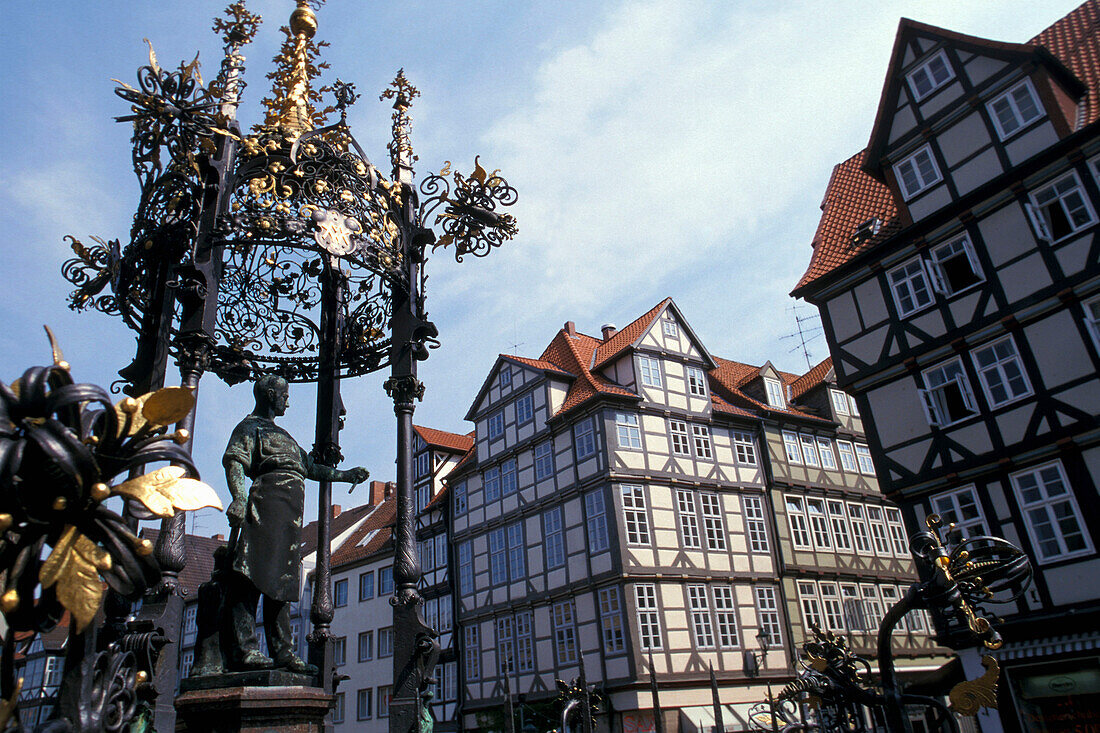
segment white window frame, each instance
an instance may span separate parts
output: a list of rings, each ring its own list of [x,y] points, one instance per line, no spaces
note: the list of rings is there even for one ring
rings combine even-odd
[[[974,396],[960,356],[939,363],[923,371],[921,376],[924,387],[918,389],[928,422],[933,426],[946,427],[970,418],[979,413]],[[948,413],[947,391],[953,385],[955,386],[963,406],[967,413],[953,417]],[[957,368],[951,376],[947,376],[948,370],[953,367]]]
[[[851,415],[854,417],[860,417],[860,413],[858,407],[855,396],[849,395],[849,403]]]
[[[472,541],[468,540],[458,544],[457,548],[458,570],[458,590],[461,595],[467,595],[472,594],[475,590],[475,577],[472,552]]]
[[[990,407],[998,407],[1012,403],[1034,394],[1032,388],[1012,335],[1008,335],[972,350],[971,357],[984,393]],[[1017,392],[1015,387],[1012,387],[1013,379],[1006,371],[1014,368],[1023,384],[1022,390]],[[996,353],[997,347],[1007,343],[1012,353],[1000,358]],[[987,352],[992,352],[993,361],[985,366],[980,362],[981,355]],[[994,390],[998,387],[1002,388],[1006,396],[999,400],[994,397]]]
[[[468,509],[467,482],[464,480],[456,483],[452,488],[453,505],[455,516],[460,516],[465,514]]]
[[[905,75],[914,101],[920,102],[926,99],[939,89],[947,85],[956,76],[944,50],[941,48]],[[937,80],[933,75],[931,70],[937,60],[941,62],[947,75]],[[923,72],[929,84],[929,88],[922,92],[918,89],[918,82],[914,79]]]
[[[757,496],[743,496],[743,514],[750,553],[769,553],[769,548],[763,502],[763,497]]]
[[[876,475],[872,458],[869,447],[864,444],[857,443],[854,445],[861,474],[872,476]]]
[[[858,473],[858,465],[856,456],[853,445],[850,441],[842,441],[838,439],[837,443],[841,466],[846,471],[854,473]]]
[[[564,542],[564,525],[561,505],[546,510],[543,514],[543,554],[548,570],[564,567],[566,563],[566,552]]]
[[[826,508],[834,541],[838,552],[851,552],[853,548],[847,514],[843,503],[838,500],[826,500]]]
[[[503,410],[499,410],[488,418],[488,434],[489,440],[495,440],[504,434],[504,415]]]
[[[501,367],[498,378],[498,384],[501,389],[512,386],[512,374],[510,369],[506,364]]]
[[[533,420],[533,394],[529,392],[516,399],[516,419],[517,425],[523,425]]]
[[[786,407],[786,401],[784,397],[781,383],[777,380],[772,378],[764,378],[766,395],[768,404],[773,407],[782,409]]]
[[[819,628],[824,628],[824,619],[817,587],[814,581],[800,581],[796,583],[800,604],[800,608],[803,621],[803,625],[807,632],[815,625]]]
[[[1029,78],[1025,78],[1001,94],[989,101],[986,106],[990,117],[997,131],[999,139],[1003,141],[1022,132],[1033,124],[1046,116],[1044,107]],[[1034,115],[1025,119],[1016,95],[1019,90],[1025,91],[1034,109]],[[995,108],[998,104],[1003,102],[1007,104],[1007,110],[1011,113],[1012,121],[1015,126],[1006,130],[1000,114]]]
[[[655,584],[642,583],[634,585],[636,611],[639,630],[639,647],[642,651],[659,650],[663,648],[663,642],[661,633],[660,614]]]
[[[878,505],[866,505],[867,522],[876,554],[881,557],[888,557],[892,556],[890,537],[886,522],[884,508]]]
[[[822,614],[824,622],[823,629],[834,632],[842,632],[846,631],[843,606],[837,583],[824,581],[818,581],[818,587],[822,610]]]
[[[835,389],[829,388],[830,396],[834,410],[837,414],[846,416],[850,414],[848,406],[848,397],[846,393]]]
[[[858,554],[866,555],[873,554],[873,545],[867,522],[865,506],[855,503],[848,503],[848,513],[853,536],[853,544]]]
[[[723,551],[727,549],[726,535],[721,496],[716,493],[701,493],[699,497],[700,512],[702,520],[703,532],[708,550],[717,551]]]
[[[807,550],[813,549],[807,516],[805,508],[805,501],[803,497],[786,495],[784,504],[790,527],[792,544],[796,549]]]
[[[663,383],[661,371],[661,363],[658,359],[642,355],[639,355],[638,359],[640,376],[640,381],[645,386],[653,388],[661,388]]]
[[[508,556],[507,535],[505,527],[498,527],[488,532],[490,576],[491,586],[498,586],[508,584]]]
[[[731,433],[737,464],[744,465],[756,466],[757,464],[754,435],[749,432],[738,431],[734,430]]]
[[[943,178],[932,152],[931,145],[927,143],[893,165],[895,176],[904,199],[908,201],[925,192],[942,182]],[[915,188],[910,189],[903,172],[907,166],[911,169],[916,179]],[[922,164],[925,160],[931,168],[931,175],[926,171],[922,170]]]
[[[934,291],[946,297],[952,296],[970,289],[984,282],[985,278],[971,242],[969,236],[964,235],[930,248],[930,260],[927,264],[927,269]],[[976,279],[972,282],[955,287],[949,280],[945,267],[953,260],[963,258],[969,266],[971,274]]]
[[[500,467],[501,479],[501,496],[504,497],[514,494],[518,491],[518,471],[516,459],[511,458],[502,462]]]
[[[609,546],[609,541],[606,514],[606,507],[603,489],[598,488],[585,493],[586,533],[589,553],[605,552]]]
[[[884,511],[894,554],[900,558],[906,558],[910,557],[908,536],[907,536],[901,514],[899,509],[892,507],[886,507]]]
[[[673,455],[691,457],[691,450],[687,423],[683,421],[670,419],[668,422],[669,427],[670,447]]]
[[[581,420],[574,424],[573,429],[576,457],[577,461],[585,460],[597,453],[595,430],[595,421],[591,416]]]
[[[916,256],[890,269],[887,273],[887,279],[899,316],[905,317],[923,310],[934,304],[933,289],[929,282],[923,257]],[[905,301],[908,296],[911,305],[906,306]]]
[[[702,549],[702,539],[699,525],[694,491],[689,489],[678,489],[675,491],[677,514],[680,531],[681,546],[688,549]]]
[[[463,625],[463,648],[465,664],[464,674],[467,680],[479,680],[481,676],[480,625],[476,621],[468,625]]]
[[[536,480],[542,480],[553,476],[554,472],[554,455],[553,442],[551,438],[535,446],[534,453],[535,475]]]
[[[1041,563],[1064,560],[1091,554],[1094,547],[1075,496],[1073,488],[1069,483],[1062,462],[1057,460],[1010,474],[1010,479],[1021,509],[1036,558]],[[1054,530],[1053,540],[1059,548],[1053,553],[1044,548],[1036,526],[1036,516],[1039,512],[1043,515],[1044,523]],[[1064,524],[1066,519],[1072,519],[1076,524],[1084,547],[1074,550],[1068,549],[1065,539]],[[1028,500],[1025,494],[1026,488],[1021,486],[1021,480],[1027,476],[1031,476],[1040,495],[1037,500]],[[1051,495],[1048,487],[1057,483],[1061,485],[1063,493]],[[1059,516],[1054,506],[1062,506],[1063,515]]]
[[[754,593],[758,624],[761,631],[767,633],[770,646],[774,649],[782,646],[782,631],[776,591],[775,586],[755,586]]]
[[[1076,171],[1070,171],[1047,184],[1029,193],[1030,202],[1026,208],[1039,238],[1051,243],[1057,243],[1073,236],[1096,223],[1096,215]],[[1052,220],[1046,215],[1046,209],[1055,207],[1059,208],[1066,224],[1070,226],[1069,230],[1056,238],[1053,231]],[[1073,221],[1072,212],[1082,209],[1088,216],[1088,220],[1078,223]],[[1066,203],[1075,193],[1080,206]],[[1062,191],[1058,191],[1067,181],[1071,181],[1069,187]],[[1040,204],[1040,198],[1045,200]],[[1049,192],[1050,198],[1046,200]]]
[[[704,372],[701,369],[691,366],[686,367],[688,387],[689,393],[694,396],[707,397],[706,380]]]
[[[813,435],[799,434],[800,443],[801,447],[804,464],[813,467],[820,467],[820,463],[817,456],[816,441]]]
[[[876,633],[882,622],[884,614],[880,595],[877,586],[873,584],[860,584],[860,593],[865,617],[868,624],[868,630]]]
[[[691,424],[692,443],[695,451],[696,458],[706,460],[711,460],[713,456],[709,426],[697,424]]]
[[[625,639],[626,635],[623,620],[623,610],[618,586],[609,586],[598,589],[598,602],[603,650],[606,655],[622,654],[626,649]]]
[[[626,450],[642,450],[642,442],[639,418],[637,414],[631,413],[617,412],[615,418],[617,439],[619,448]]]
[[[624,516],[624,527],[629,545],[640,546],[649,546],[652,542],[652,538],[650,533],[644,486],[629,484],[620,485]]]
[[[484,499],[486,502],[499,500],[501,493],[501,468],[499,465],[486,468],[483,474],[483,489]]]
[[[939,493],[929,497],[930,510],[939,516],[945,523],[952,524],[964,533],[966,537],[986,536],[990,535],[989,526],[984,514],[975,486],[971,484],[959,488]],[[975,516],[964,517],[964,507],[974,512]]]
[[[881,584],[878,589],[883,604],[884,614],[890,610],[901,598],[902,594],[896,585]],[[897,624],[894,630],[896,634],[898,631],[905,632],[907,629],[907,623],[904,616]]]
[[[826,437],[817,437],[818,456],[823,468],[829,470],[837,470],[838,467],[832,445],[832,441]]]
[[[508,564],[509,581],[515,583],[523,580],[527,577],[526,566],[526,551],[524,525],[524,521],[516,521],[506,526],[507,534]]]
[[[845,619],[845,625],[849,632],[865,632],[869,630],[863,604],[858,585],[854,583],[839,583],[841,602]]]
[[[830,531],[830,524],[823,499],[806,498],[806,512],[815,548],[822,551],[833,551],[833,543]]]
[[[679,333],[676,321],[672,318],[666,315],[662,320],[662,332],[665,337],[674,338],[678,338]]]
[[[719,646],[725,649],[736,648],[740,647],[740,635],[738,630],[737,611],[734,590],[731,586],[723,585],[716,585],[712,587],[713,593],[717,632],[717,641]]]
[[[788,463],[801,465],[803,462],[800,444],[797,433],[790,431],[783,431],[782,435]]]
[[[701,584],[693,584],[685,586],[688,599],[688,608],[691,624],[694,647],[700,650],[716,649],[716,640],[706,586]]]

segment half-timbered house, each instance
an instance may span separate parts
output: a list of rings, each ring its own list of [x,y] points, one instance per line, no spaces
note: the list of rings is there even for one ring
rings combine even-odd
[[[882,487],[901,507],[910,530],[936,512],[971,535],[990,533],[1007,538],[1027,551],[1037,571],[1033,587],[1019,602],[1003,609],[1005,645],[998,653],[1009,683],[1001,685],[1001,719],[981,717],[982,730],[1048,730],[1056,715],[1092,726],[1099,721],[1100,586],[1096,582],[1100,517],[1096,511],[1100,473],[1100,385],[1096,379],[1100,360],[1100,83],[1100,2],[1090,0],[1026,43],[1006,43],[965,35],[907,20],[901,21],[868,147],[835,168],[827,189],[809,267],[794,292],[820,308],[838,383],[857,398]],[[962,655],[971,677],[981,672],[974,652]]]

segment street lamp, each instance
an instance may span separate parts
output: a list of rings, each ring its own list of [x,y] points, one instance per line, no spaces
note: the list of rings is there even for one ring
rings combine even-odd
[[[751,650],[744,650],[743,671],[749,679],[755,679],[760,676],[762,667],[767,664],[767,655],[771,644],[770,633],[761,627],[756,637],[760,651],[759,655]],[[777,726],[775,708],[775,703],[770,682],[770,676],[766,679],[767,691],[767,708],[766,712],[771,730],[777,732]]]

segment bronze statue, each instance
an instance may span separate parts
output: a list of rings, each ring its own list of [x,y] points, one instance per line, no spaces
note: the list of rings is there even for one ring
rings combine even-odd
[[[367,479],[370,473],[362,466],[345,471],[316,463],[274,419],[286,413],[289,393],[287,381],[277,376],[262,376],[254,383],[255,409],[234,428],[223,457],[227,481],[233,500],[226,512],[233,530],[220,572],[215,572],[215,581],[220,581],[221,628],[221,660],[212,659],[213,654],[202,654],[192,675],[216,674],[227,668],[238,671],[280,668],[299,673],[316,674],[316,667],[302,661],[294,652],[288,606],[299,599],[301,566],[300,547],[306,479],[358,483]],[[254,627],[257,605],[261,594],[264,600],[264,627],[270,658],[259,650]]]

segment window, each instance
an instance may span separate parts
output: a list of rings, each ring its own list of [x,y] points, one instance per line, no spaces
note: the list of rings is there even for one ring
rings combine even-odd
[[[899,510],[895,508],[886,508],[885,510],[887,525],[889,530],[894,552],[896,556],[904,558],[910,556],[909,549],[908,540]]]
[[[973,486],[967,486],[931,497],[930,503],[933,512],[939,515],[945,523],[953,524],[968,537],[985,536],[989,535],[982,511]]]
[[[638,356],[642,384],[649,387],[660,388],[662,384],[660,366],[660,362],[656,359],[644,356]]]
[[[428,475],[430,467],[430,453],[425,451],[416,455],[414,469],[416,478],[421,478]]]
[[[727,546],[722,516],[721,499],[717,494],[706,494],[700,494],[700,501],[704,532],[709,550],[725,550]]]
[[[551,439],[537,445],[534,451],[535,463],[535,476],[536,480],[541,480],[551,476],[554,472],[553,445]]]
[[[864,509],[862,505],[854,504],[848,504],[848,509],[856,551],[861,554],[867,554],[871,552],[870,538],[866,522]]]
[[[823,469],[836,470],[837,466],[836,460],[833,452],[831,439],[819,437],[817,441],[819,455]]]
[[[372,717],[373,688],[367,688],[358,690],[357,695],[357,720],[366,720]]]
[[[848,402],[848,398],[845,393],[837,390],[830,389],[830,395],[835,412],[840,415],[849,415]]]
[[[754,437],[751,433],[736,431],[732,431],[732,436],[736,459],[739,464],[755,466],[757,464]]]
[[[452,613],[452,597],[448,594],[439,598],[438,632],[446,632],[451,630],[453,622]]]
[[[508,578],[507,555],[506,535],[505,528],[501,527],[490,531],[489,540],[491,581],[494,586],[506,583]]]
[[[906,316],[919,310],[931,304],[933,300],[926,278],[924,267],[920,257],[918,256],[889,271],[887,276],[894,298],[900,316]]]
[[[908,200],[941,180],[940,174],[931,154],[931,147],[926,145],[895,165],[894,169],[905,199]]]
[[[358,661],[363,662],[368,661],[373,659],[374,641],[374,635],[373,631],[365,631],[358,634]]]
[[[808,466],[819,466],[814,436],[803,435],[799,435],[804,462]]]
[[[459,592],[463,595],[468,595],[474,592],[474,577],[471,540],[468,540],[458,545],[458,568]]]
[[[639,584],[634,587],[640,638],[640,650],[657,650],[662,648],[659,612],[655,584]]]
[[[782,434],[787,457],[789,463],[798,464],[802,464],[802,457],[797,434],[785,430]]]
[[[662,319],[663,334],[667,337],[674,338],[678,337],[678,327],[676,321],[669,317]]]
[[[504,430],[504,418],[503,411],[500,411],[489,417],[488,428],[489,440],[496,439],[502,435]]]
[[[1095,297],[1084,302],[1083,307],[1085,315],[1085,321],[1095,346],[1100,351],[1100,297]]]
[[[739,639],[737,627],[737,612],[734,601],[733,589],[729,586],[718,585],[713,587],[718,634],[719,645],[724,648],[730,648],[739,646]]]
[[[867,625],[867,630],[872,631],[876,631],[879,627],[883,618],[883,609],[876,585],[861,585],[860,588],[863,601],[864,618]]]
[[[565,558],[564,539],[561,507],[555,507],[543,513],[543,551],[547,569],[553,569],[565,565]]]
[[[197,604],[187,606],[184,615],[184,634],[197,633]]]
[[[915,101],[920,101],[929,96],[932,92],[941,87],[954,77],[953,71],[947,59],[945,52],[941,49],[928,59],[920,64],[906,76]]]
[[[334,662],[334,666],[341,666],[346,664],[346,637],[336,637],[334,640],[333,652]]]
[[[770,646],[774,648],[778,647],[782,642],[778,604],[774,587],[766,586],[759,586],[754,589],[759,627],[761,631],[767,634]]]
[[[853,416],[859,417],[860,415],[856,401],[855,396],[849,396],[849,404],[851,412]]]
[[[640,429],[638,416],[635,414],[623,413],[616,413],[616,429],[619,447],[627,449],[641,450],[642,446]]]
[[[858,471],[855,453],[851,442],[837,440],[837,445],[842,467],[847,471],[854,472]]]
[[[691,429],[696,457],[702,459],[712,459],[712,454],[711,443],[709,427],[705,425],[698,425],[692,424]]]
[[[1031,204],[1028,208],[1033,223],[1040,237],[1050,242],[1056,242],[1094,223],[1095,217],[1075,172],[1071,172],[1031,194]]]
[[[516,459],[508,459],[501,464],[501,496],[508,496],[514,494],[518,490]]]
[[[590,457],[596,453],[596,448],[593,419],[589,417],[575,424],[573,428],[576,456],[578,461]]]
[[[975,350],[972,355],[983,389],[991,407],[996,407],[1013,401],[1031,394],[1031,389],[1021,363],[1012,337],[1008,336],[986,346]]]
[[[510,368],[506,365],[502,365],[499,375],[499,384],[501,388],[510,387],[512,384],[512,374]]]
[[[691,490],[676,490],[676,497],[680,531],[681,543],[684,548],[701,549],[701,540],[696,513],[694,494]]]
[[[786,404],[780,382],[777,380],[769,378],[764,379],[768,405],[778,408],[784,408]]]
[[[535,669],[534,642],[532,616],[530,610],[515,614],[516,654],[516,665],[519,672],[531,672]]]
[[[675,420],[669,420],[669,430],[672,452],[677,455],[687,456],[691,456],[689,444],[687,426],[683,421]]]
[[[374,571],[368,571],[360,574],[359,579],[359,601],[363,601],[374,598],[375,587],[374,586]]]
[[[797,586],[799,595],[804,626],[808,630],[813,626],[824,628],[820,601],[815,583],[811,581],[798,581]]]
[[[387,718],[389,715],[390,705],[392,697],[392,686],[388,685],[377,688],[378,708],[378,718]]]
[[[1035,120],[1039,119],[1043,114],[1030,80],[1025,79],[1006,92],[992,100],[987,106],[991,114],[1001,140],[1005,140]]]
[[[819,582],[819,589],[824,619],[824,629],[831,631],[844,631],[844,620],[843,609],[835,582]]]
[[[496,648],[499,671],[502,676],[514,672],[515,664],[514,625],[512,616],[505,616],[496,618]]]
[[[701,369],[689,366],[687,369],[688,386],[690,394],[702,397],[706,397],[706,385],[704,373]]]
[[[499,466],[493,466],[485,470],[483,476],[485,499],[487,501],[494,501],[500,499],[501,485],[501,470]]]
[[[875,475],[875,470],[868,445],[856,443],[855,448],[861,473],[873,476]]]
[[[552,609],[555,649],[558,666],[563,666],[577,663],[576,632],[574,624],[573,601],[564,601],[553,605]]]
[[[507,526],[508,555],[509,575],[512,582],[522,581],[526,576],[526,559],[522,521],[517,521]]]
[[[422,512],[430,500],[431,484],[425,484],[415,489],[416,511],[418,513]]]
[[[1056,461],[1024,471],[1012,474],[1011,479],[1021,504],[1031,538],[1039,560],[1046,561],[1071,557],[1086,554],[1092,550],[1089,538],[1085,532],[1079,509],[1065,476],[1061,463]]]
[[[345,693],[339,692],[334,695],[334,703],[332,717],[333,723],[342,723],[345,719]]]
[[[443,687],[439,699],[448,702],[452,702],[458,700],[457,667],[456,661],[442,663],[443,671],[442,679]]]
[[[378,630],[378,654],[379,658],[389,657],[393,655],[393,627],[386,627]]]
[[[479,628],[476,623],[463,627],[464,639],[464,651],[465,675],[468,680],[476,680],[480,679],[481,664],[481,657]]]
[[[394,589],[393,578],[393,567],[386,567],[379,568],[378,573],[379,588],[378,589],[379,596],[383,596],[392,594]]]
[[[931,253],[931,263],[928,268],[934,288],[943,295],[949,296],[962,291],[984,280],[981,269],[968,237],[964,236],[932,248]]]
[[[623,627],[622,610],[618,587],[599,588],[598,598],[604,654],[616,654],[625,651],[625,636]]]
[[[587,536],[589,553],[601,552],[607,549],[609,544],[606,519],[604,496],[601,489],[597,489],[585,494],[585,504],[587,523]]]
[[[517,424],[522,425],[533,419],[533,397],[531,393],[528,393],[516,400],[516,418]]]
[[[621,489],[627,538],[629,544],[646,545],[650,544],[650,538],[644,491],[640,485],[623,485]]]
[[[927,418],[931,425],[943,427],[959,421],[977,413],[977,409],[969,383],[963,369],[961,360],[956,358],[923,372],[924,389],[920,391]]]
[[[466,513],[468,508],[467,495],[467,485],[465,481],[459,481],[452,489],[454,511],[456,516],[460,516]]]
[[[52,694],[55,692],[50,688],[54,688],[60,684],[61,669],[63,665],[60,657],[54,656],[47,656],[45,659],[45,665],[43,687],[43,691],[50,691],[46,694]],[[190,650],[183,653],[180,660],[180,678],[185,678],[189,675],[194,662],[194,651]]]
[[[876,552],[880,556],[888,557],[891,555],[883,511],[881,507],[875,506],[867,506],[867,516],[870,529]]]
[[[799,549],[812,549],[804,506],[803,499],[789,496],[786,499],[786,508],[794,546]]]
[[[838,551],[850,551],[852,547],[849,530],[848,522],[843,503],[839,501],[830,500],[826,502],[833,536]]]
[[[715,642],[710,610],[706,594],[706,587],[702,585],[688,585],[687,589],[691,622],[695,648],[700,649],[711,649],[715,647]]]
[[[762,498],[758,496],[746,496],[743,498],[744,504],[744,512],[746,533],[748,537],[750,552],[768,553],[767,537]]]
[[[334,606],[338,608],[346,606],[348,601],[347,595],[348,593],[348,583],[347,579],[341,579],[334,582]]]
[[[829,523],[827,519],[823,502],[817,499],[808,499],[806,503],[810,524],[812,530],[815,547],[820,550],[832,550],[832,543],[829,531]]]
[[[896,586],[883,585],[879,587],[879,592],[881,597],[884,610],[888,612],[900,599],[900,595]],[[906,622],[904,616],[899,622],[895,628],[895,632],[906,630]]]
[[[840,584],[842,602],[847,629],[854,632],[869,630],[858,588],[855,584]]]

